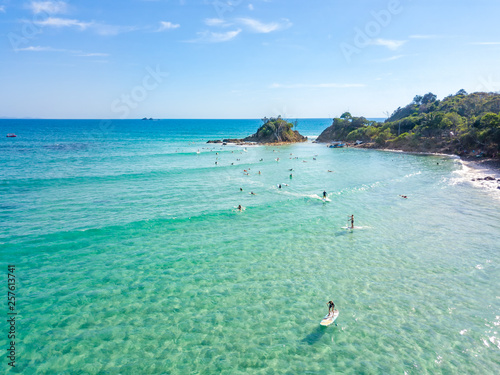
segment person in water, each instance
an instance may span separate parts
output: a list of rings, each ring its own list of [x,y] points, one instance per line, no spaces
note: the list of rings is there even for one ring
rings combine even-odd
[[[327,304],[329,308],[329,315],[334,313],[335,306],[333,302],[334,301],[329,301]]]
[[[239,212],[240,211],[242,211],[242,207],[240,204],[238,207]]]
[[[354,215],[351,215],[350,218],[351,224],[351,228],[354,228]]]
[[[323,193],[323,198],[326,199],[327,198],[327,194],[325,190]]]

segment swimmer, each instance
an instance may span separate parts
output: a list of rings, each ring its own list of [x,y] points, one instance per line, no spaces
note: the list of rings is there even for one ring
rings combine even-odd
[[[243,192],[243,190],[240,186],[240,192]]]
[[[399,196],[405,199],[409,198],[405,195],[401,195]]]
[[[328,172],[332,173],[333,171],[332,170],[328,170]]]
[[[240,211],[242,211],[242,207],[240,204],[238,207],[239,212]]]
[[[257,195],[253,192],[250,192],[250,195]]]
[[[279,184],[278,187],[280,190],[282,188],[281,184]]]

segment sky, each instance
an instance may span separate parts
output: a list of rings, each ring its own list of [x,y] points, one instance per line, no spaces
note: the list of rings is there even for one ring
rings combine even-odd
[[[467,92],[500,91],[500,28],[498,24],[500,0],[142,0],[92,0],[56,1],[0,0],[0,118],[94,119],[177,118],[258,118],[281,115],[286,118],[333,118],[348,110],[355,116],[384,117],[412,101],[414,96],[432,92],[440,99],[464,88]]]

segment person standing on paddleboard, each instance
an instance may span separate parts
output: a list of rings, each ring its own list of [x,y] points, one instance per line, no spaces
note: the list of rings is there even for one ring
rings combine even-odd
[[[329,308],[329,315],[330,313],[333,314],[334,312],[335,306],[333,302],[334,301],[329,301],[327,304]]]

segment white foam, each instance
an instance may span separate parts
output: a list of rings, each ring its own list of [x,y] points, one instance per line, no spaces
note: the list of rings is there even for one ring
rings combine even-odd
[[[500,173],[497,171],[482,167],[472,163],[457,159],[457,162],[461,164],[461,168],[453,172],[454,177],[450,178],[447,182],[451,185],[456,185],[469,184],[476,188],[478,188],[488,192],[498,199],[500,199],[500,183],[498,180],[500,177]],[[484,180],[486,176],[494,177],[496,180]]]

